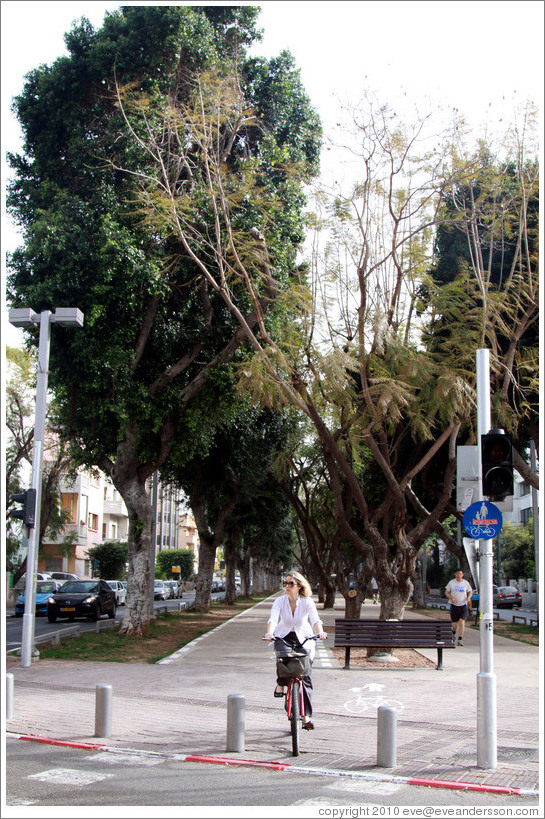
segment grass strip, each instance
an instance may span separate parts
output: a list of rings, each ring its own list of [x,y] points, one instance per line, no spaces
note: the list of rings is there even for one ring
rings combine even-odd
[[[198,637],[210,631],[268,596],[264,594],[245,598],[238,598],[234,605],[227,606],[221,602],[213,603],[209,612],[199,612],[191,610],[179,611],[174,610],[160,613],[151,621],[148,635],[139,637],[126,635],[116,626],[98,632],[94,631],[83,632],[78,636],[69,636],[61,640],[58,646],[40,645],[40,658],[45,659],[104,662],[146,662],[152,664],[168,656]]]

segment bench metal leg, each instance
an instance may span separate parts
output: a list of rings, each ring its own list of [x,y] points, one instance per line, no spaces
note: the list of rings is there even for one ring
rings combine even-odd
[[[345,650],[345,661],[344,670],[349,670],[350,666],[350,647],[346,645]]]
[[[443,668],[442,662],[443,660],[443,649],[438,647],[437,651],[438,655],[437,670],[442,670]]]

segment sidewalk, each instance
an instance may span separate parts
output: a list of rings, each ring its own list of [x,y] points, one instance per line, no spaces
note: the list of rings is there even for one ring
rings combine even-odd
[[[382,779],[426,780],[432,786],[451,787],[451,783],[468,783],[480,790],[504,788],[536,793],[539,787],[539,649],[496,636],[494,657],[497,686],[497,769],[488,771],[477,767],[477,723],[476,676],[479,671],[479,632],[467,628],[463,648],[444,651],[442,672],[431,668],[342,669],[326,643],[318,642],[313,674],[315,731],[302,733],[300,757],[292,758],[290,737],[282,701],[273,698],[275,670],[273,650],[261,639],[272,601],[271,597],[189,644],[174,655],[155,665],[39,660],[27,669],[11,659],[6,670],[14,675],[14,717],[5,724],[9,734],[38,736],[70,743],[88,743],[172,755],[195,755],[262,764],[273,763],[336,775],[353,775]],[[397,723],[397,767],[377,768],[377,696],[400,701]],[[226,752],[227,695],[245,695],[245,752]],[[94,738],[96,685],[111,684],[113,693],[111,738]],[[326,627],[345,615],[343,600],[339,597],[334,610],[319,610]],[[351,714],[344,705],[355,696],[352,688],[360,688],[366,710]],[[378,617],[378,607],[369,603],[362,606],[362,617]],[[424,617],[407,608],[405,618]],[[435,662],[437,651],[420,652]]]

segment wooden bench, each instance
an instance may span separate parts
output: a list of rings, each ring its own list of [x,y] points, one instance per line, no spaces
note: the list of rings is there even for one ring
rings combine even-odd
[[[364,648],[437,648],[437,671],[442,669],[443,649],[455,647],[453,638],[451,621],[429,619],[423,620],[357,620],[335,619],[335,638],[334,647],[345,647],[345,662],[344,669],[350,669],[350,651],[352,647]]]

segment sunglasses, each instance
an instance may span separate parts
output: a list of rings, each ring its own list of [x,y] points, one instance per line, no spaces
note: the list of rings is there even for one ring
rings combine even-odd
[[[286,586],[294,586],[298,585],[296,582],[292,581],[285,581],[283,585]]]

